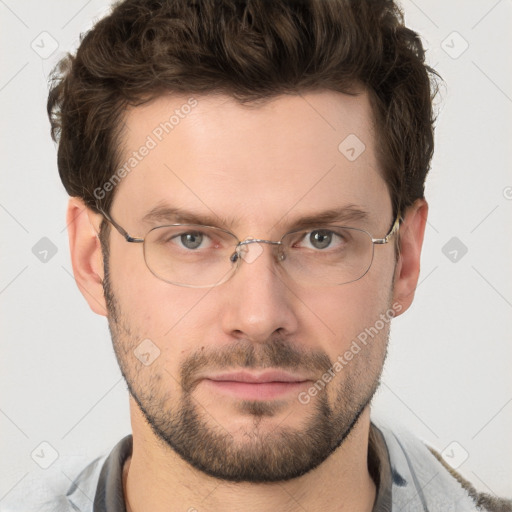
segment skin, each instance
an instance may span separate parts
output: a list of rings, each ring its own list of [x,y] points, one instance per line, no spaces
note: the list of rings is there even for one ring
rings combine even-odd
[[[68,212],[70,247],[76,282],[94,312],[108,317],[117,358],[129,389],[134,452],[124,468],[124,485],[128,511],[179,511],[345,510],[371,511],[377,490],[367,468],[370,400],[377,389],[387,350],[389,323],[307,404],[299,402],[296,391],[270,400],[244,401],[212,388],[200,377],[215,371],[241,369],[248,354],[254,356],[248,369],[283,368],[295,357],[294,371],[308,379],[300,390],[307,391],[322,375],[326,362],[333,362],[349,348],[353,340],[392,306],[399,315],[410,307],[418,280],[421,250],[428,206],[422,198],[406,210],[400,230],[400,255],[397,261],[393,243],[376,246],[372,267],[362,279],[340,286],[311,287],[292,281],[279,265],[269,244],[249,263],[244,261],[231,279],[218,287],[202,289],[181,287],[161,281],[150,272],[144,262],[142,244],[130,244],[113,228],[109,235],[108,275],[98,236],[102,216],[87,209],[79,198],[70,198]],[[369,212],[367,219],[350,222],[379,238],[386,235],[393,221],[390,197],[377,160],[371,108],[366,92],[353,97],[327,90],[279,98],[250,109],[223,95],[196,96],[198,104],[118,185],[110,215],[134,237],[144,237],[149,229],[163,222],[143,223],[142,216],[160,202],[212,217],[242,240],[249,237],[277,240],[294,226],[296,219],[352,204]],[[127,159],[172,111],[187,102],[188,96],[168,95],[126,112],[122,148]],[[350,134],[356,134],[367,148],[355,161],[349,161],[337,147]],[[149,339],[161,350],[158,357],[146,367],[132,353],[143,339]],[[194,385],[185,388],[185,374]],[[192,429],[191,419],[200,426]]]

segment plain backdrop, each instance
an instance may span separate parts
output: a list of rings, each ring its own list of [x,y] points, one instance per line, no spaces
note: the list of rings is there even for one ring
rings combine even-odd
[[[512,149],[511,0],[410,0],[402,2],[408,25],[419,32],[428,50],[428,62],[437,69],[445,81],[437,102],[439,110],[435,154],[425,193],[431,207],[423,251],[420,281],[412,308],[393,322],[390,347],[381,386],[373,406],[374,413],[399,422],[445,455],[479,490],[512,498],[512,264]],[[0,358],[0,507],[31,481],[49,475],[35,455],[42,452],[54,470],[72,461],[81,462],[108,451],[130,430],[127,391],[116,364],[105,318],[92,314],[72,278],[65,218],[67,196],[58,178],[55,146],[50,139],[46,108],[48,73],[64,53],[77,47],[78,36],[109,9],[106,0],[32,1],[0,0],[1,38],[1,181],[0,204],[1,240],[0,305],[2,339]]]

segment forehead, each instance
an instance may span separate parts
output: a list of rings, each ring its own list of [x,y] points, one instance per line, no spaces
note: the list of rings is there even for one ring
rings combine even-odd
[[[225,218],[240,219],[240,223],[275,225],[277,219],[350,205],[359,205],[377,217],[390,202],[376,157],[372,110],[367,94],[348,95],[329,91],[320,91],[300,95],[280,96],[262,104],[243,105],[225,95],[168,95],[127,111],[121,139],[121,161],[119,167],[125,170],[117,187],[113,210],[136,223],[158,203]]]

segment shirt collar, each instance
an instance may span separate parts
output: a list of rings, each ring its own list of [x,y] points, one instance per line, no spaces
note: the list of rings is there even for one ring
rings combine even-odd
[[[132,435],[127,435],[113,449],[103,464],[99,477],[93,507],[93,512],[126,512],[123,489],[123,468],[126,461],[132,454],[133,444]],[[392,508],[391,490],[392,486],[391,466],[384,436],[377,426],[371,423],[370,428],[368,450],[368,470],[377,487],[376,498],[372,512],[390,512]]]

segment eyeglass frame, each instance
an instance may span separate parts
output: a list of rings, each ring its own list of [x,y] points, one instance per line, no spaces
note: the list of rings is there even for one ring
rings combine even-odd
[[[289,235],[302,229],[292,230],[284,234],[279,241],[275,241],[263,239],[257,239],[249,237],[241,241],[234,233],[219,227],[199,224],[168,224],[156,226],[148,230],[144,238],[133,237],[108,214],[104,210],[99,209],[100,214],[122,235],[126,242],[133,243],[140,243],[144,244],[149,233],[154,230],[167,227],[188,226],[194,226],[206,228],[211,228],[222,231],[234,237],[238,242],[230,259],[231,263],[236,263],[241,258],[239,248],[252,243],[265,243],[273,245],[283,245],[282,239]],[[392,225],[387,234],[382,238],[375,238],[367,231],[363,229],[346,226],[330,226],[341,228],[355,230],[363,232],[367,234],[371,240],[372,246],[377,245],[383,245],[389,243],[390,239],[399,231],[400,224],[403,220],[400,209],[399,210]],[[164,282],[184,287],[201,288],[213,288],[228,281],[234,274],[236,270],[226,279],[212,285],[197,286],[171,282],[164,279],[155,273],[148,265],[145,256],[144,258],[146,265],[153,275]],[[369,271],[373,263],[373,257],[366,271],[359,278],[343,283],[337,285],[339,286],[355,282],[363,278]],[[326,228],[329,226],[323,226],[319,225],[318,227]]]

